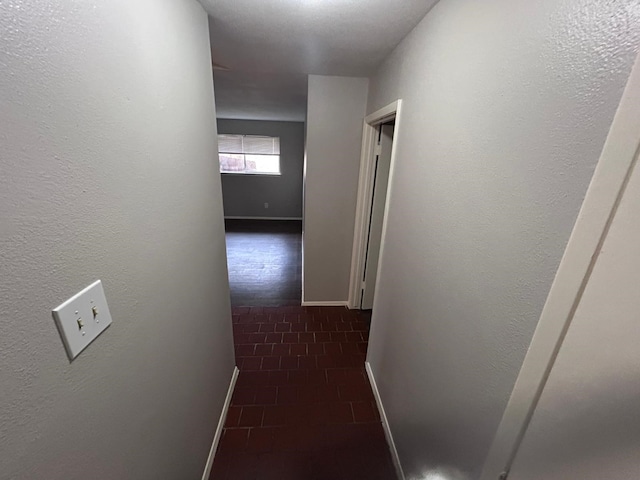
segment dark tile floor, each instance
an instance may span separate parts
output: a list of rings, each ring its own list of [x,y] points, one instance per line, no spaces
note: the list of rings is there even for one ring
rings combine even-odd
[[[301,305],[302,249],[302,230],[301,221],[247,220],[226,220],[227,255],[232,306],[297,306]]]
[[[368,337],[370,314],[338,307],[283,307],[279,308],[233,308],[233,325],[237,364],[240,372],[211,474],[210,480],[349,480],[396,479],[394,469],[370,385],[364,367]]]

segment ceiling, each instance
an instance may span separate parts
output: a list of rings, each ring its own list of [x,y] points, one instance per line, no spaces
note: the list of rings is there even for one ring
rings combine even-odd
[[[214,74],[218,114],[219,118],[243,118],[303,121],[306,113],[307,74],[350,76],[368,76],[425,15],[438,0],[200,0],[209,15],[211,47],[214,62],[227,67],[228,71],[216,69]]]
[[[238,70],[230,71],[225,71],[214,69],[214,75],[217,118],[292,121],[305,121],[307,92],[307,74],[254,72]]]

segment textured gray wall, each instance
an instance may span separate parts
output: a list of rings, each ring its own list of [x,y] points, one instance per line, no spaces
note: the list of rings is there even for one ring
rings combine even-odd
[[[0,206],[0,479],[200,479],[202,474],[234,365],[219,174],[213,161],[217,149],[212,132],[216,131],[207,18],[199,4],[192,0],[30,1],[14,0],[0,3]],[[49,310],[98,278],[103,281],[113,320],[112,326],[70,364]]]
[[[363,78],[310,75],[309,80],[307,127],[304,233],[303,292],[303,302],[346,302],[348,298],[355,215],[363,122],[366,108],[368,80]]]
[[[640,38],[640,12],[635,1],[531,0],[449,0],[437,4],[380,68],[370,83],[368,113],[402,97],[404,109],[396,132],[397,156],[391,188],[388,223],[374,308],[369,356],[403,465],[409,478],[448,467],[477,478],[505,407],[611,123],[631,67]]]
[[[281,176],[222,174],[222,186],[225,216],[252,217],[271,217],[302,218],[304,146],[304,122],[286,122],[218,119],[218,133],[277,136],[281,138]],[[264,202],[269,203],[269,209],[264,208]]]

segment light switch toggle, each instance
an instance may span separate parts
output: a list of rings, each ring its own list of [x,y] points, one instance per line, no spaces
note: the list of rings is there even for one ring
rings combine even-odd
[[[112,321],[103,288],[102,283],[98,280],[57,307],[52,312],[56,323],[69,357],[72,360],[109,326]]]

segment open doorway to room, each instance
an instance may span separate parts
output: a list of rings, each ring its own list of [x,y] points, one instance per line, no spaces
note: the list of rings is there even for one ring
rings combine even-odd
[[[302,258],[302,179],[304,148],[304,123],[284,121],[218,119],[218,145],[226,231],[228,271],[232,306],[292,306],[301,304]]]
[[[386,224],[386,214],[395,153],[394,138],[397,134],[401,101],[398,101],[368,116],[364,123],[363,142],[358,193],[357,215],[355,228],[350,285],[349,308],[365,310],[370,310],[374,307],[375,292],[379,268],[379,260],[383,249]]]

